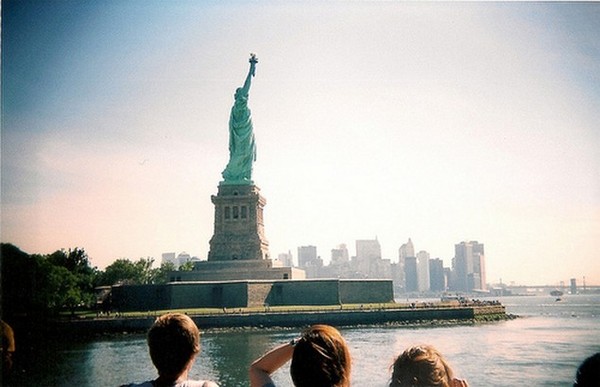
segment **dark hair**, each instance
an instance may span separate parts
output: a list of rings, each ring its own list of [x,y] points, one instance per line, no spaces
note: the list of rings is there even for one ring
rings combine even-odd
[[[575,379],[574,386],[579,387],[588,387],[597,386],[600,381],[600,352],[591,356],[584,360],[577,370]]]
[[[402,353],[394,362],[393,367],[392,379],[389,387],[408,386],[433,386],[448,387],[453,377],[453,372],[439,351],[433,347],[428,345],[422,345],[409,348]]]
[[[158,317],[148,332],[147,339],[151,358],[153,363],[161,376],[175,377],[184,371],[189,362],[196,354],[200,352],[200,334],[198,328],[191,318],[184,314],[178,313],[170,313]]]
[[[345,341],[338,330],[328,325],[315,325],[305,330],[295,347],[290,368],[291,377],[296,387],[348,387],[350,382],[351,362],[350,353]]]

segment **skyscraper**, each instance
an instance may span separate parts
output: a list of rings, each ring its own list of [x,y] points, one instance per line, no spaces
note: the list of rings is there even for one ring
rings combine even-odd
[[[378,240],[374,239],[375,240],[356,240],[356,270],[360,273],[366,274],[369,277],[377,276],[376,271],[378,260],[381,260],[381,247]]]
[[[474,241],[464,242],[455,245],[455,256],[453,260],[453,277],[452,290],[469,292],[475,290],[483,290],[486,288],[485,281],[485,264],[484,245]]]
[[[285,266],[292,267],[293,265],[293,257],[291,251],[286,252],[288,253],[281,253],[278,255],[278,259],[284,267]]]
[[[399,268],[398,272],[400,277],[398,280],[400,287],[406,288],[405,267],[405,261],[407,257],[415,257],[413,242],[412,244],[411,238],[409,238],[407,243],[403,244],[399,249]]]
[[[429,260],[430,256],[427,252],[422,250],[418,252],[416,256],[417,260],[417,268],[418,288],[419,292],[425,292],[429,291],[430,285]]]
[[[444,291],[446,286],[445,283],[445,275],[444,271],[443,262],[440,258],[429,259],[430,288],[430,290],[434,292],[440,292]]]
[[[405,258],[404,270],[405,274],[405,292],[418,292],[417,262],[417,257],[409,256]]]
[[[167,253],[163,253],[162,256],[162,263],[172,263],[177,268],[179,267],[176,260],[176,253],[174,252],[171,252]]]
[[[302,246],[298,248],[298,264],[300,268],[305,268],[313,265],[317,260],[317,250],[316,246]]]
[[[341,244],[336,247],[336,248],[331,250],[331,265],[338,265],[345,264],[349,262],[349,255],[347,247],[345,244]]]

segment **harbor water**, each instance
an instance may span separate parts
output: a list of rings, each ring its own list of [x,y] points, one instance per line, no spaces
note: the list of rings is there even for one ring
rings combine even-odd
[[[548,295],[500,298],[510,314],[520,315],[520,318],[498,322],[459,325],[385,326],[344,327],[340,329],[349,344],[353,358],[352,385],[363,386],[385,386],[389,383],[390,367],[395,356],[408,346],[415,344],[432,344],[444,354],[459,377],[467,379],[471,386],[571,386],[577,366],[587,357],[600,350],[600,295],[566,295],[559,301]],[[157,375],[151,363],[143,334],[123,334],[83,340],[62,340],[56,337],[21,350],[20,362],[10,380],[5,380],[4,385],[72,386],[116,386],[130,382],[139,382],[153,378]],[[230,329],[203,331],[201,353],[190,375],[194,379],[211,379],[223,386],[247,386],[247,369],[251,362],[272,347],[298,336],[297,329]],[[292,386],[288,368],[284,367],[274,375],[277,386]],[[17,337],[17,352],[21,348]]]

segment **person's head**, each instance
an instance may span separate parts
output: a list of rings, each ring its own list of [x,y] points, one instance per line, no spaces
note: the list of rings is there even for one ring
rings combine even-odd
[[[412,346],[405,350],[394,362],[391,382],[389,387],[410,386],[435,386],[446,387],[450,386],[453,379],[453,372],[444,358],[434,347],[428,345]]]
[[[328,387],[332,386],[339,387],[348,387],[350,383],[351,361],[350,353],[345,341],[338,330],[328,325],[314,325],[303,332],[302,336],[295,346],[290,369],[291,376],[295,386],[300,387]]]
[[[600,352],[585,359],[579,367],[577,371],[575,380],[574,385],[576,387],[580,387],[597,386],[600,381]]]
[[[171,378],[176,378],[185,371],[190,368],[196,356],[200,351],[200,334],[198,328],[191,318],[184,314],[178,313],[168,313],[157,318],[148,333],[147,338],[150,355],[153,363],[157,369],[160,376]]]

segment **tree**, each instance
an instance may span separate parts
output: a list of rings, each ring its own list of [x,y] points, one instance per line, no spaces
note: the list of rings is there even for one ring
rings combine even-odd
[[[77,307],[83,305],[90,305],[94,298],[94,291],[93,284],[96,271],[89,266],[89,260],[83,248],[67,251],[61,250],[49,255],[27,254],[11,244],[2,244],[1,248],[2,256],[2,299],[3,313],[8,315],[16,313],[38,314],[57,313],[66,307],[72,311]]]
[[[163,284],[167,282],[168,282],[169,277],[169,273],[177,270],[174,263],[170,262],[163,262],[158,270],[156,274],[155,281],[156,284]]]
[[[129,259],[121,258],[112,263],[111,265],[107,266],[104,272],[100,274],[99,285],[105,285],[128,284],[132,285],[149,284],[157,283],[160,276],[160,269],[152,269],[154,258],[141,258],[135,262],[130,261]]]
[[[136,283],[137,279],[137,270],[134,264],[130,260],[121,258],[114,261],[111,265],[107,266],[103,273],[100,274],[99,284],[101,285],[130,284]]]
[[[135,264],[137,270],[139,274],[139,284],[154,284],[156,281],[158,274],[159,274],[158,269],[152,269],[153,264],[155,259],[149,257],[145,259],[141,257]]]
[[[54,266],[66,269],[72,276],[65,277],[61,286],[67,286],[61,290],[66,298],[67,295],[70,297],[69,302],[64,302],[61,304],[72,310],[79,305],[83,305],[90,306],[95,298],[94,289],[97,276],[97,269],[90,266],[90,261],[88,256],[84,249],[76,247],[77,248],[66,250],[59,250],[47,256],[47,261]]]
[[[46,276],[44,284],[43,292],[46,296],[46,303],[50,310],[56,312],[62,309],[67,308],[73,312],[75,308],[85,303],[88,301],[84,290],[79,287],[77,275],[73,273],[64,267],[45,263],[46,267]]]
[[[2,311],[5,316],[19,313],[36,312],[38,308],[35,301],[36,293],[34,278],[38,269],[39,264],[35,259],[12,244],[7,244],[3,243],[1,246],[1,257],[2,255],[1,269]]]
[[[179,267],[179,271],[191,271],[194,269],[194,265],[193,261],[186,261],[185,263],[180,266]]]

